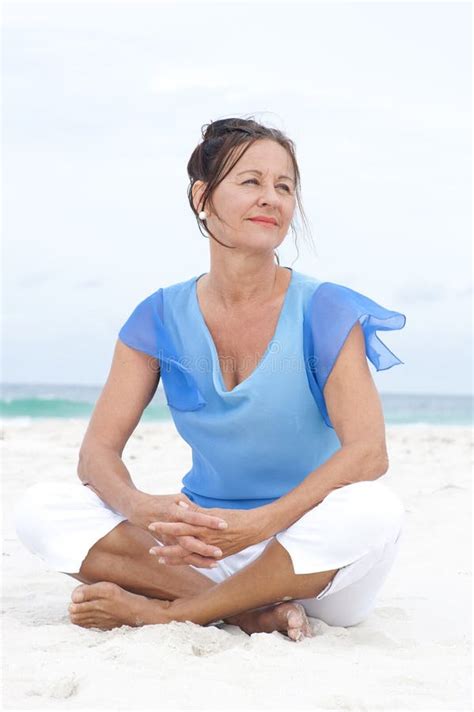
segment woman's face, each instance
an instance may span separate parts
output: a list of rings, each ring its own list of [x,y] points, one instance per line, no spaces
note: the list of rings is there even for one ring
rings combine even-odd
[[[262,139],[251,145],[223,181],[219,184],[214,192],[212,199],[218,218],[208,203],[205,208],[208,216],[206,224],[214,235],[223,242],[246,251],[255,251],[255,249],[272,250],[280,245],[287,233],[294,213],[296,199],[295,192],[295,177],[291,158],[287,151],[277,142],[267,139]],[[276,225],[253,221],[249,219],[262,215],[276,220]]]

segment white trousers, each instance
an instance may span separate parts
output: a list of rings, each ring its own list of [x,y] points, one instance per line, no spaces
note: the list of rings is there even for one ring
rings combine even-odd
[[[377,596],[395,560],[399,547],[405,512],[401,500],[380,479],[350,484],[334,490],[319,504],[286,529],[276,534],[276,538],[289,553],[296,574],[306,574],[338,569],[330,583],[314,598],[300,600],[309,616],[320,619],[329,625],[349,627],[365,620],[375,607]],[[63,573],[77,573],[92,546],[127,518],[104,503],[89,487],[74,481],[63,483],[39,483],[26,490],[15,511],[16,532],[21,542],[50,568]],[[219,583],[260,556],[270,538],[218,561],[218,567],[213,569],[191,567]]]

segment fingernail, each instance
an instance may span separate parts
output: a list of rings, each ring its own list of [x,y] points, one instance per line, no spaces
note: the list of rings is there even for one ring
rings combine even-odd
[[[155,529],[154,525],[150,524],[149,526],[148,524],[148,529],[152,531],[155,531]]]
[[[182,501],[179,501],[179,505],[185,508],[189,508],[189,506],[186,502]]]
[[[216,563],[212,563],[214,564],[210,564],[210,568],[217,568],[218,566],[218,564]]]
[[[159,557],[158,562],[161,564],[165,564],[166,562],[165,558],[161,557]]]
[[[218,557],[222,556],[222,552],[223,553],[220,549],[217,549],[213,551],[213,556]]]
[[[228,528],[228,523],[223,521],[222,521],[220,522],[219,523],[219,529],[224,529]]]
[[[151,555],[155,555],[156,557],[157,553],[154,549],[150,549],[149,552]]]

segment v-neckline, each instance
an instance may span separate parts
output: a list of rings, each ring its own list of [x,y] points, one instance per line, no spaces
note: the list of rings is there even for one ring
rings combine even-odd
[[[254,369],[249,375],[230,390],[228,390],[222,375],[218,352],[213,338],[202,313],[197,294],[197,281],[208,273],[203,273],[192,280],[192,290],[193,298],[197,313],[204,331],[213,355],[213,371],[218,375],[219,383],[222,393],[229,395],[234,394],[250,381],[261,369],[271,349],[271,346],[279,332],[284,313],[286,312],[289,296],[294,280],[294,272],[293,268],[285,268],[291,271],[290,280],[287,287],[274,332],[268,343],[262,356]]]

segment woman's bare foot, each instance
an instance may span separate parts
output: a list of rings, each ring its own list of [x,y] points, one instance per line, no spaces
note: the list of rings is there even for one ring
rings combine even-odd
[[[312,637],[312,630],[310,625],[304,608],[301,604],[293,602],[282,603],[262,609],[246,612],[226,619],[225,622],[241,627],[246,633],[251,634],[257,632],[269,632],[278,631],[286,634],[292,640],[297,641],[301,640],[305,637]]]
[[[149,624],[168,623],[172,619],[166,614],[171,602],[154,599],[132,593],[111,582],[100,582],[88,585],[81,585],[74,589],[71,596],[73,602],[69,607],[70,619],[74,624],[88,628],[99,628],[103,630],[107,630],[124,625],[135,626],[133,627]]]
[[[126,591],[116,584],[109,582],[101,582],[88,585],[83,584],[75,588],[71,596],[72,602],[69,608],[71,622],[82,627],[108,630],[125,625],[136,627],[149,624],[169,623],[173,619],[170,602],[157,599],[152,599]],[[279,604],[262,609],[247,612],[225,619],[228,623],[239,626],[247,633],[280,631],[286,633],[290,639],[297,641],[313,635],[303,605],[293,602]]]

